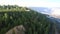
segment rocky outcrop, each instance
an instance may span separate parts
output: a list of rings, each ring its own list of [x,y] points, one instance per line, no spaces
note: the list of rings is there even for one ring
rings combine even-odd
[[[8,34],[24,34],[25,33],[25,29],[23,25],[18,25],[20,26],[17,26],[5,33]]]

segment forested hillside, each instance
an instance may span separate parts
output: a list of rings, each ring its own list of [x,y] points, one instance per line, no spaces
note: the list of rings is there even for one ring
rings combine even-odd
[[[23,25],[25,28],[26,29],[25,34],[48,34],[50,30],[50,27],[52,22],[51,22],[47,19],[46,15],[39,13],[33,10],[29,9],[25,7],[13,6],[7,5],[9,6],[0,6],[0,34],[4,34],[14,27],[19,25]]]

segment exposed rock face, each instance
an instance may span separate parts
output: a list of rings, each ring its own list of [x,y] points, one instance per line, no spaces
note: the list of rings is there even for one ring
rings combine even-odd
[[[25,29],[23,25],[18,25],[20,26],[17,26],[7,32],[6,34],[24,34],[25,30]]]

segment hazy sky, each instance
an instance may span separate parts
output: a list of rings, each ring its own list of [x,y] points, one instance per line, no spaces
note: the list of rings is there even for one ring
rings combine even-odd
[[[0,5],[9,5],[7,4],[12,5],[16,5],[14,4],[21,6],[34,7],[60,7],[60,0],[0,0]]]

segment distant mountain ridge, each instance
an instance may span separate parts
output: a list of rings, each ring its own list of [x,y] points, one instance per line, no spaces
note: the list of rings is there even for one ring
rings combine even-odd
[[[58,18],[59,20],[60,16],[58,15],[54,15],[53,13],[53,9],[54,9],[56,8],[52,8],[44,7],[30,7],[30,9],[34,10],[41,13],[49,15],[55,18]],[[60,9],[59,7],[58,9]]]
[[[51,13],[51,9],[46,7],[29,7],[32,9],[38,12],[45,14],[50,14]]]
[[[47,15],[48,17],[49,15],[48,19],[49,17],[52,21],[52,19],[55,20],[60,23],[60,17],[55,15],[56,16],[49,14],[52,12],[52,8],[42,7],[32,7],[30,8],[36,11]]]

